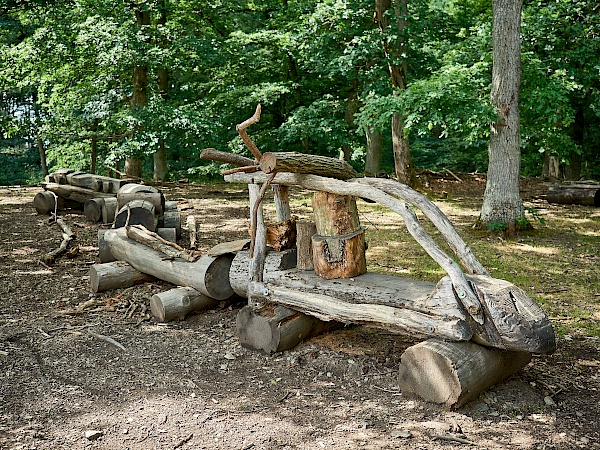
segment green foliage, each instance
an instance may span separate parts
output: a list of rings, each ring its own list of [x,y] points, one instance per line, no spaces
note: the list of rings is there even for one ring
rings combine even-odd
[[[503,232],[507,230],[508,230],[509,226],[504,222],[500,220],[486,224],[487,228],[487,229],[493,232]]]

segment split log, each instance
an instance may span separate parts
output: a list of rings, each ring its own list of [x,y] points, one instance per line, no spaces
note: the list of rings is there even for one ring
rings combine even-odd
[[[195,217],[196,216],[190,215],[186,218],[186,227],[188,231],[189,239],[189,248],[191,249],[195,249],[196,247],[197,233],[197,227]]]
[[[356,178],[358,174],[346,161],[323,156],[291,152],[265,152],[259,162],[260,167],[263,172],[268,174],[276,172],[285,172],[309,174],[335,178],[345,180],[345,179]]]
[[[159,293],[152,296],[150,302],[151,311],[157,322],[162,323],[184,318],[189,313],[208,309],[214,306],[218,302],[214,299],[209,297],[190,287],[178,287],[168,291]]]
[[[84,188],[99,192],[111,193],[116,194],[122,186],[126,185],[127,180],[119,179],[76,171],[66,175],[67,183],[70,185]]]
[[[192,263],[178,258],[171,260],[164,260],[164,254],[128,238],[125,228],[107,230],[104,237],[109,246],[111,253],[119,260],[126,261],[138,270],[179,286],[185,286],[192,287],[205,295],[218,300],[225,300],[233,295],[233,291],[229,282],[229,270],[234,255],[223,255],[216,257],[205,256]]]
[[[355,198],[351,196],[338,195],[320,191],[314,193],[312,203],[317,234],[312,237],[312,250],[314,269],[316,273],[326,279],[339,278],[351,278],[366,272],[366,265],[364,231],[360,226],[358,211]]]
[[[249,273],[249,267],[251,263],[251,259],[248,251],[238,251],[232,261],[229,272],[229,278],[230,284],[235,293],[242,297],[247,297],[248,291],[248,284],[250,280]],[[272,272],[284,271],[288,269],[292,269],[296,264],[296,250],[287,250],[282,252],[271,251],[266,254],[264,265],[264,276],[268,279],[272,278],[268,275]]]
[[[148,202],[154,205],[157,214],[162,214],[164,210],[165,198],[163,194],[159,192],[138,191],[132,192],[126,192],[125,186],[117,195],[117,210],[121,210],[126,204],[134,200],[143,200]]]
[[[109,290],[126,288],[138,284],[155,280],[153,276],[140,272],[127,263],[122,261],[114,261],[105,263],[92,265],[89,272],[90,282],[90,288],[93,293],[103,292]]]
[[[365,250],[364,230],[362,228],[354,232],[338,236],[322,236],[315,234],[312,238],[312,250],[314,269],[315,273],[326,279],[351,278],[366,273],[367,269],[366,263]]]
[[[142,225],[147,229],[151,231],[155,231],[157,227],[158,221],[155,208],[152,203],[142,200],[134,200],[120,209],[116,215],[115,219],[114,228],[119,228],[128,225]]]
[[[250,239],[242,239],[234,241],[221,243],[214,246],[207,252],[207,256],[217,256],[229,253],[236,254],[243,250],[248,250],[250,247]],[[246,267],[246,272],[248,271]]]
[[[100,192],[96,192],[92,190],[65,184],[49,183],[42,183],[42,187],[46,190],[54,192],[57,195],[66,199],[72,200],[77,202],[83,204],[89,199],[94,198],[98,198],[115,197],[115,194],[111,194]]]
[[[550,186],[546,196],[548,203],[571,204],[575,204],[589,206],[600,206],[600,185],[586,185],[582,186],[572,185],[566,186]]]
[[[391,307],[382,305],[364,304],[358,304],[343,302],[329,296],[317,293],[310,293],[266,283],[249,282],[248,287],[248,295],[249,301],[260,303],[270,302],[285,306],[312,316],[324,321],[329,321],[333,320],[348,324],[369,324],[385,329],[391,332],[407,334],[414,336],[437,337],[454,341],[469,341],[473,335],[470,327],[464,320],[456,319],[448,319],[438,316],[410,310]]]
[[[114,222],[117,210],[117,199],[113,197],[104,198],[104,202],[102,204],[102,222],[105,224],[111,224]]]
[[[195,262],[199,256],[199,252],[189,252],[185,249],[175,243],[171,242],[165,240],[156,233],[150,231],[139,225],[131,225],[133,226],[126,227],[127,237],[164,254],[166,258],[180,258],[190,262]]]
[[[296,224],[297,236],[296,240],[297,256],[297,269],[311,271],[314,269],[312,249],[312,237],[317,233],[315,223],[311,221],[298,221]]]
[[[230,164],[237,166],[250,166],[255,164],[255,160],[239,155],[226,152],[219,151],[213,148],[207,148],[201,151],[200,158],[202,159],[211,160],[225,163]]]
[[[43,215],[57,211],[67,209],[76,209],[80,208],[81,204],[77,202],[68,200],[54,194],[50,191],[43,191],[36,194],[33,201],[33,204],[38,214]]]
[[[107,263],[112,262],[117,260],[112,254],[109,246],[104,237],[107,230],[101,228],[98,232],[99,259],[101,263]]]
[[[277,252],[293,248],[296,246],[296,220],[294,216],[282,222],[267,225],[266,230],[267,245],[271,246]]]
[[[102,219],[102,209],[104,202],[104,198],[93,198],[86,201],[84,205],[84,214],[86,218],[90,221],[94,223],[100,222]]]
[[[407,349],[401,357],[398,383],[404,395],[416,395],[427,401],[445,405],[449,407],[459,407],[472,400],[493,385],[513,375],[529,363],[532,354],[525,352],[518,352],[489,349],[471,342],[446,342],[434,339],[420,343]]]
[[[322,333],[341,327],[342,324],[335,322],[324,322],[313,317],[305,315],[281,306],[267,306],[259,310],[246,306],[238,312],[236,320],[236,328],[240,343],[243,347],[269,354],[285,351],[294,347],[304,340]]]

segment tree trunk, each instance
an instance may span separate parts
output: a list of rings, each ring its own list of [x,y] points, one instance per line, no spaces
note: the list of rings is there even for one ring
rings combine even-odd
[[[366,147],[365,164],[364,175],[370,177],[375,177],[379,173],[381,160],[382,138],[381,130],[373,130],[370,126],[366,131]]]
[[[90,171],[91,174],[95,174],[96,172],[97,155],[98,139],[96,135],[98,126],[98,119],[95,119],[92,126],[92,136],[91,140]]]
[[[47,164],[46,153],[43,141],[40,135],[39,137],[38,135],[37,142],[40,157],[42,172],[45,177],[49,174]]]
[[[406,89],[407,71],[408,66],[406,56],[408,49],[407,41],[403,34],[407,23],[408,5],[406,0],[376,0],[376,21],[383,35],[390,24],[386,14],[392,6],[392,1],[396,17],[395,28],[391,34],[399,35],[393,40],[384,35],[381,40],[388,63],[389,71],[395,96]],[[404,134],[404,116],[400,113],[395,113],[392,118],[392,143],[396,175],[399,182],[413,186],[416,182],[416,177],[411,162],[409,143]]]
[[[524,216],[524,207],[519,193],[520,155],[519,91],[521,79],[520,34],[522,0],[493,0],[493,60],[491,97],[498,114],[498,120],[492,124],[489,146],[489,162],[486,186],[480,219],[483,224],[498,222],[506,223],[510,230],[518,219]]]
[[[147,102],[147,87],[148,69],[147,65],[138,63],[138,61],[134,61],[132,80],[132,94],[129,100],[131,109],[133,110],[144,107]],[[125,172],[126,176],[139,179],[142,175],[142,161],[139,155],[131,155],[126,158],[125,165]],[[139,29],[139,32],[144,33],[144,27],[150,26],[150,15],[149,11],[145,11],[140,8],[135,10],[136,24]]]
[[[154,174],[153,179],[156,181],[164,181],[168,173],[166,149],[164,137],[160,136],[158,144],[158,147],[153,156],[154,166]],[[160,97],[165,103],[168,99],[169,78],[167,68],[158,68],[156,72],[158,89]],[[158,5],[160,13],[157,24],[159,34],[167,23],[167,14],[165,0],[159,0]],[[158,41],[158,46],[163,49],[167,47],[167,40],[163,37]]]

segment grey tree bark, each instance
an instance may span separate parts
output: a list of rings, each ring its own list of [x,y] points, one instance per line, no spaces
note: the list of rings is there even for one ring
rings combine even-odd
[[[370,128],[366,130],[366,139],[367,144],[366,146],[365,165],[364,176],[376,177],[380,170],[382,143],[382,136],[381,131]]]
[[[519,94],[521,78],[520,35],[522,0],[493,0],[493,61],[491,98],[499,117],[492,125],[488,152],[489,160],[487,181],[480,219],[483,224],[498,222],[505,222],[511,230],[517,219],[524,215],[524,208],[519,192],[520,150]]]

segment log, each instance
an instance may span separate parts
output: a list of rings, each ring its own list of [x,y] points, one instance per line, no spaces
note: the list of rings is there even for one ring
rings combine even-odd
[[[142,225],[147,229],[151,231],[155,231],[157,227],[158,221],[155,208],[152,203],[142,200],[134,200],[120,209],[116,215],[114,224],[114,228],[119,228],[128,225]]]
[[[165,210],[163,214],[159,218],[159,227],[164,228],[173,228],[176,230],[176,234],[177,238],[180,238],[182,229],[181,224],[181,216],[179,211],[178,206],[176,201],[165,201]]]
[[[352,178],[356,178],[358,174],[346,161],[338,159],[322,156],[291,152],[265,152],[259,162],[260,167],[263,172],[268,174],[276,172],[287,172],[318,175],[326,177],[330,177],[344,180]]]
[[[274,195],[274,201],[276,212],[277,218],[279,222],[284,222],[292,217],[290,208],[289,203],[289,190],[288,186],[277,185],[273,185],[272,187]]]
[[[367,271],[365,252],[364,230],[362,228],[354,232],[338,236],[321,236],[317,234],[313,235],[312,240],[312,250],[314,269],[315,273],[326,279],[347,278],[355,277]]]
[[[255,164],[255,160],[240,155],[219,151],[213,148],[206,148],[201,152],[200,157],[202,159],[211,160],[225,163],[230,164],[237,166],[250,166]]]
[[[152,296],[150,302],[151,311],[157,322],[162,323],[184,318],[187,314],[212,308],[218,302],[214,299],[209,297],[190,287],[178,287],[168,291],[159,293]]]
[[[107,263],[112,262],[117,260],[110,251],[110,248],[104,237],[107,230],[101,228],[98,232],[99,259],[101,263]]]
[[[163,253],[165,258],[180,258],[190,262],[195,262],[199,257],[199,252],[190,252],[175,243],[171,242],[165,240],[156,233],[150,231],[140,225],[131,225],[133,226],[126,227],[127,237],[146,246]]]
[[[192,249],[196,249],[197,232],[197,228],[195,216],[191,215],[189,215],[186,219],[186,227],[188,231],[189,239],[189,248]]]
[[[90,288],[93,293],[103,292],[109,290],[126,288],[138,284],[155,280],[153,276],[140,272],[127,263],[122,261],[116,261],[99,264],[95,264],[90,267],[89,275],[90,279]]]
[[[265,307],[259,310],[246,306],[237,313],[236,324],[237,333],[241,345],[246,348],[270,354],[291,349],[304,340],[322,333],[341,327],[341,324],[334,322],[324,322],[310,316],[305,315],[281,306]]]
[[[80,203],[68,200],[54,194],[50,191],[43,191],[38,193],[34,197],[33,204],[38,214],[43,215],[57,211],[67,209],[75,209],[80,208]]]
[[[317,233],[322,236],[335,236],[355,232],[360,228],[359,216],[355,198],[352,196],[334,194],[322,191],[318,191],[313,194],[312,204]]]
[[[176,241],[176,229],[174,228],[157,228],[156,232],[159,236],[168,241],[171,242],[175,243]]]
[[[314,269],[316,273],[326,279],[341,278],[351,278],[366,272],[366,265],[364,231],[360,226],[358,211],[355,198],[351,196],[339,195],[321,191],[314,193],[312,203],[317,234],[312,236],[312,250]]]
[[[126,192],[125,186],[117,195],[117,210],[121,210],[126,204],[134,200],[143,200],[149,202],[154,205],[157,214],[162,214],[164,210],[165,198],[163,194],[159,192],[138,191],[132,192]]]
[[[205,256],[192,263],[178,258],[171,260],[164,260],[164,254],[132,240],[127,237],[125,228],[106,230],[104,237],[109,246],[111,253],[119,260],[126,261],[138,270],[179,286],[185,286],[192,287],[205,295],[218,300],[225,300],[233,295],[233,290],[229,282],[229,271],[234,255],[223,255],[216,257]]]
[[[125,180],[119,179],[81,172],[73,172],[66,175],[67,183],[70,185],[84,188],[99,192],[102,192],[116,194],[122,186],[123,186],[128,182]]]
[[[115,218],[117,209],[117,199],[113,197],[104,198],[104,202],[102,204],[102,222],[105,224],[110,224],[114,223]]]
[[[315,223],[311,221],[297,221],[296,225],[297,235],[296,241],[297,255],[297,269],[311,271],[314,269],[312,249],[312,237],[317,233]]]
[[[49,174],[49,178],[51,183],[62,184],[68,184],[66,176],[71,173],[76,172],[72,169],[66,169],[62,168],[64,169],[59,169]]]
[[[158,189],[152,186],[139,184],[135,183],[129,183],[123,185],[118,191],[117,195],[120,194],[125,194],[141,192],[150,193],[159,193]]]
[[[247,297],[248,291],[248,284],[250,280],[249,273],[249,267],[251,263],[251,259],[248,251],[239,250],[236,254],[232,261],[229,272],[229,278],[230,284],[235,293],[242,297]],[[294,268],[296,264],[296,250],[287,250],[282,252],[269,251],[266,255],[264,265],[264,276],[268,279],[272,278],[268,275],[272,272],[276,272],[283,271]]]
[[[550,186],[547,193],[546,198],[549,203],[568,204],[575,204],[589,206],[600,206],[600,185],[596,186],[592,185],[587,185],[583,187],[579,187],[576,185],[571,185],[567,186]]]
[[[427,401],[442,404],[448,407],[457,408],[474,399],[491,386],[513,375],[530,362],[531,353],[488,349],[472,342],[446,342],[435,339],[430,339],[409,348],[402,354],[398,382],[403,394],[407,396],[415,395]]]
[[[341,302],[337,299],[318,293],[308,293],[300,290],[283,287],[270,283],[263,283],[251,281],[248,285],[248,297],[250,302],[261,304],[269,302],[285,306],[314,317],[324,321],[336,321],[348,324],[369,324],[396,333],[422,337],[439,337],[443,339],[455,341],[467,341],[471,339],[473,334],[468,324],[464,320],[444,317],[411,310],[371,304]]]
[[[266,232],[267,245],[271,246],[277,252],[293,248],[296,246],[296,220],[294,216],[280,223],[267,225]]]
[[[102,209],[104,202],[104,198],[93,198],[86,201],[84,205],[84,214],[86,218],[90,221],[94,223],[100,222],[102,219]]]
[[[100,192],[96,192],[92,190],[65,184],[49,183],[42,183],[42,187],[46,190],[54,192],[57,195],[66,199],[72,200],[77,202],[83,204],[89,199],[94,198],[98,198],[115,197],[115,194],[111,194]]]

